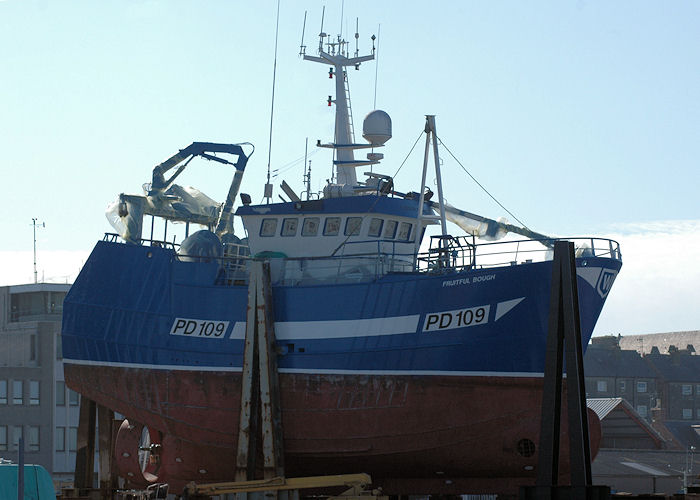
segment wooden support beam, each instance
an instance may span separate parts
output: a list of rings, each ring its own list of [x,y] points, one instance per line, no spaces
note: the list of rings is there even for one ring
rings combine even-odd
[[[242,373],[241,404],[235,478],[237,482],[255,480],[257,450],[262,447],[263,465],[263,475],[266,480],[284,476],[282,419],[275,342],[273,304],[269,262],[251,261],[249,281],[243,368]],[[277,497],[277,491],[273,491],[269,496]],[[245,494],[241,493],[238,500],[243,500]]]
[[[79,423],[77,437],[77,444],[74,483],[76,489],[83,490],[92,488],[93,484],[95,445],[96,403],[81,395],[80,404]]]
[[[97,404],[98,444],[98,459],[99,485],[101,492],[101,496],[103,500],[111,500],[113,496],[113,492],[117,487],[117,477],[115,468],[113,464],[113,438],[114,412],[106,407]]]

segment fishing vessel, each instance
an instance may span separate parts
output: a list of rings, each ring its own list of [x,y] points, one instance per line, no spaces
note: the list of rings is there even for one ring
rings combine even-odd
[[[65,300],[62,332],[66,382],[72,389],[127,418],[117,434],[115,458],[123,476],[136,486],[159,481],[174,484],[232,479],[236,462],[250,263],[261,260],[269,263],[287,476],[367,472],[390,493],[482,492],[510,490],[535,479],[554,238],[448,206],[443,197],[435,118],[427,115],[422,180],[415,191],[401,191],[391,176],[369,171],[361,181],[358,172],[383,160],[378,150],[391,138],[391,119],[385,111],[374,110],[363,120],[363,141],[355,141],[348,91],[348,70],[374,58],[350,54],[347,41],[321,33],[317,55],[303,54],[305,60],[329,66],[336,83],[334,141],[317,145],[333,151],[336,176],[318,196],[300,196],[284,182],[285,200],[271,203],[271,185],[264,186],[267,203],[252,204],[250,195],[239,193],[252,145],[195,142],[155,167],[142,195],[121,194],[107,213],[117,232],[108,233],[96,245]],[[575,242],[582,337],[586,345],[622,262],[617,242],[589,237],[569,239]],[[173,183],[195,157],[231,165],[235,173],[226,200],[219,204],[196,189]],[[186,238],[180,243],[147,236],[147,216],[186,224]],[[437,182],[437,197],[425,183],[432,162]],[[596,418],[590,417],[594,451],[600,433]],[[246,234],[234,235],[234,218],[240,218]],[[447,221],[462,229],[463,235],[449,234]]]

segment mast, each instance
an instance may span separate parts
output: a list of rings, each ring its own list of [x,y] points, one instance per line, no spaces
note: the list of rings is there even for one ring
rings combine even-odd
[[[330,65],[329,78],[335,77],[335,100],[330,95],[328,101],[329,107],[333,102],[336,106],[335,125],[335,140],[333,146],[336,152],[337,183],[352,188],[358,184],[355,169],[359,165],[368,165],[367,161],[356,162],[354,156],[352,145],[354,133],[352,125],[349,96],[349,91],[346,68],[353,65],[357,70],[362,62],[373,60],[375,56],[373,47],[372,54],[358,57],[357,50],[353,57],[349,57],[348,47],[349,43],[339,35],[334,39],[321,30],[319,37],[318,56],[310,56],[305,53],[305,46],[300,47],[304,60]],[[354,37],[359,38],[357,32]]]

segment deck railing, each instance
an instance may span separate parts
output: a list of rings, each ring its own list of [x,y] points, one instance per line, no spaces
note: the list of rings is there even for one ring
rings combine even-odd
[[[406,243],[389,240],[355,241],[344,244],[334,256],[293,258],[278,254],[269,254],[258,257],[270,261],[273,283],[284,285],[359,282],[371,281],[387,274],[415,272],[439,274],[456,272],[472,269],[485,269],[528,264],[552,259],[555,239],[539,240],[522,240],[476,243],[472,236],[453,237],[449,236],[432,237],[427,251],[416,253],[400,252],[406,248]],[[224,285],[243,284],[247,283],[249,263],[252,258],[247,245],[230,243],[224,245],[224,255],[220,257],[210,257],[198,255],[185,255],[177,253],[180,246],[175,243],[144,239],[142,245],[172,249],[179,260],[192,262],[216,260],[220,266],[217,284]],[[561,238],[574,243],[576,258],[605,258],[621,260],[620,244],[614,240],[592,237],[578,238]],[[104,241],[117,241],[118,235],[107,233]],[[371,251],[366,249],[376,244],[376,248]]]

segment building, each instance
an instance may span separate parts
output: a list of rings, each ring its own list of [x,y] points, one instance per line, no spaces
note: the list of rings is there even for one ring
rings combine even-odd
[[[644,418],[650,418],[650,410],[659,403],[659,373],[653,369],[637,351],[621,349],[617,337],[599,337],[592,339],[584,358],[584,366],[586,393],[588,398],[623,398]]]
[[[41,283],[0,287],[0,457],[17,461],[19,436],[23,437],[25,445],[25,462],[41,465],[48,470],[56,483],[72,480],[75,461],[79,412],[79,394],[65,387],[61,354],[61,324],[63,300],[71,285]]]
[[[619,398],[595,398],[587,399],[587,406],[596,413],[601,422],[602,437],[600,447],[607,449],[641,449],[656,450],[665,448],[666,441],[645,419],[641,417],[626,400]]]

